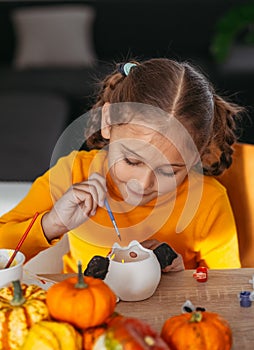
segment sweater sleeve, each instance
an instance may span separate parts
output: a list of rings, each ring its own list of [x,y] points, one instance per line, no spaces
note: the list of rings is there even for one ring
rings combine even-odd
[[[220,195],[213,204],[208,216],[203,224],[203,227],[200,233],[200,239],[198,243],[197,250],[199,253],[199,266],[206,266],[209,268],[221,269],[219,268],[237,268],[241,267],[239,255],[238,238],[234,218],[228,197],[227,198],[226,192]]]
[[[15,208],[3,215],[0,219],[0,247],[14,249],[34,216],[35,212],[39,212],[39,214],[20,250],[25,254],[27,261],[41,251],[49,247],[57,241],[57,240],[50,242],[47,240],[42,229],[41,220],[44,214],[52,209],[53,203],[72,185],[72,173],[73,161],[75,157],[75,152],[72,152],[69,156],[61,158],[52,168],[43,175],[37,178],[32,185],[28,193],[18,204]]]

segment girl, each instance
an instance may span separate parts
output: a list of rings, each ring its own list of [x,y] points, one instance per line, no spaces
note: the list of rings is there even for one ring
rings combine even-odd
[[[36,209],[40,214],[21,249],[28,259],[49,247],[68,232],[70,251],[64,258],[64,272],[76,272],[76,263],[79,259],[85,267],[94,255],[106,256],[115,240],[124,246],[134,239],[142,242],[145,247],[153,249],[166,241],[179,255],[165,271],[176,271],[183,268],[182,258],[185,268],[192,269],[202,265],[211,268],[240,268],[236,228],[226,191],[212,176],[220,174],[231,165],[232,145],[236,141],[234,117],[243,110],[218,96],[211,85],[203,75],[186,62],[180,63],[164,58],[118,65],[116,70],[102,81],[97,100],[88,118],[85,134],[88,151],[74,151],[62,158],[48,171],[36,180],[27,196],[12,210],[0,218],[0,246],[14,249]],[[104,205],[106,197],[115,216],[121,236],[120,242]]]

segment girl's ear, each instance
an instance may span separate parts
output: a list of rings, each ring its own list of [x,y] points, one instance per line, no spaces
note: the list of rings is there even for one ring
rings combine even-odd
[[[109,111],[110,104],[107,102],[103,105],[102,109],[101,126],[101,133],[104,139],[110,139],[111,125]]]

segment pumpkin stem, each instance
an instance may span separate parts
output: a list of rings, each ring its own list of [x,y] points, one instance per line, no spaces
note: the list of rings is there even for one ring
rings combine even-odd
[[[200,312],[193,312],[191,318],[190,317],[190,322],[200,322],[202,319],[202,313]]]
[[[21,284],[19,280],[17,280],[12,282],[14,290],[13,294],[14,292],[13,298],[10,302],[11,305],[16,306],[22,305],[26,300],[23,295],[23,290],[22,292]]]
[[[78,282],[75,284],[75,288],[81,289],[86,288],[88,287],[87,283],[85,283],[82,271],[82,266],[81,261],[78,261]]]

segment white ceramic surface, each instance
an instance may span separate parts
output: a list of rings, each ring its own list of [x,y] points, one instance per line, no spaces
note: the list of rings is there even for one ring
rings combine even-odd
[[[0,287],[3,287],[9,285],[12,281],[17,280],[22,280],[23,272],[23,265],[25,261],[25,256],[22,252],[18,252],[14,260],[9,268],[5,269],[4,268],[6,265],[14,250],[8,249],[0,249]]]
[[[138,241],[133,241],[126,247],[121,247],[117,242],[113,245],[112,250],[109,256],[110,262],[108,272],[104,280],[122,301],[135,301],[147,299],[153,295],[160,281],[161,275],[161,270],[160,265],[155,255],[152,250],[144,248]]]

